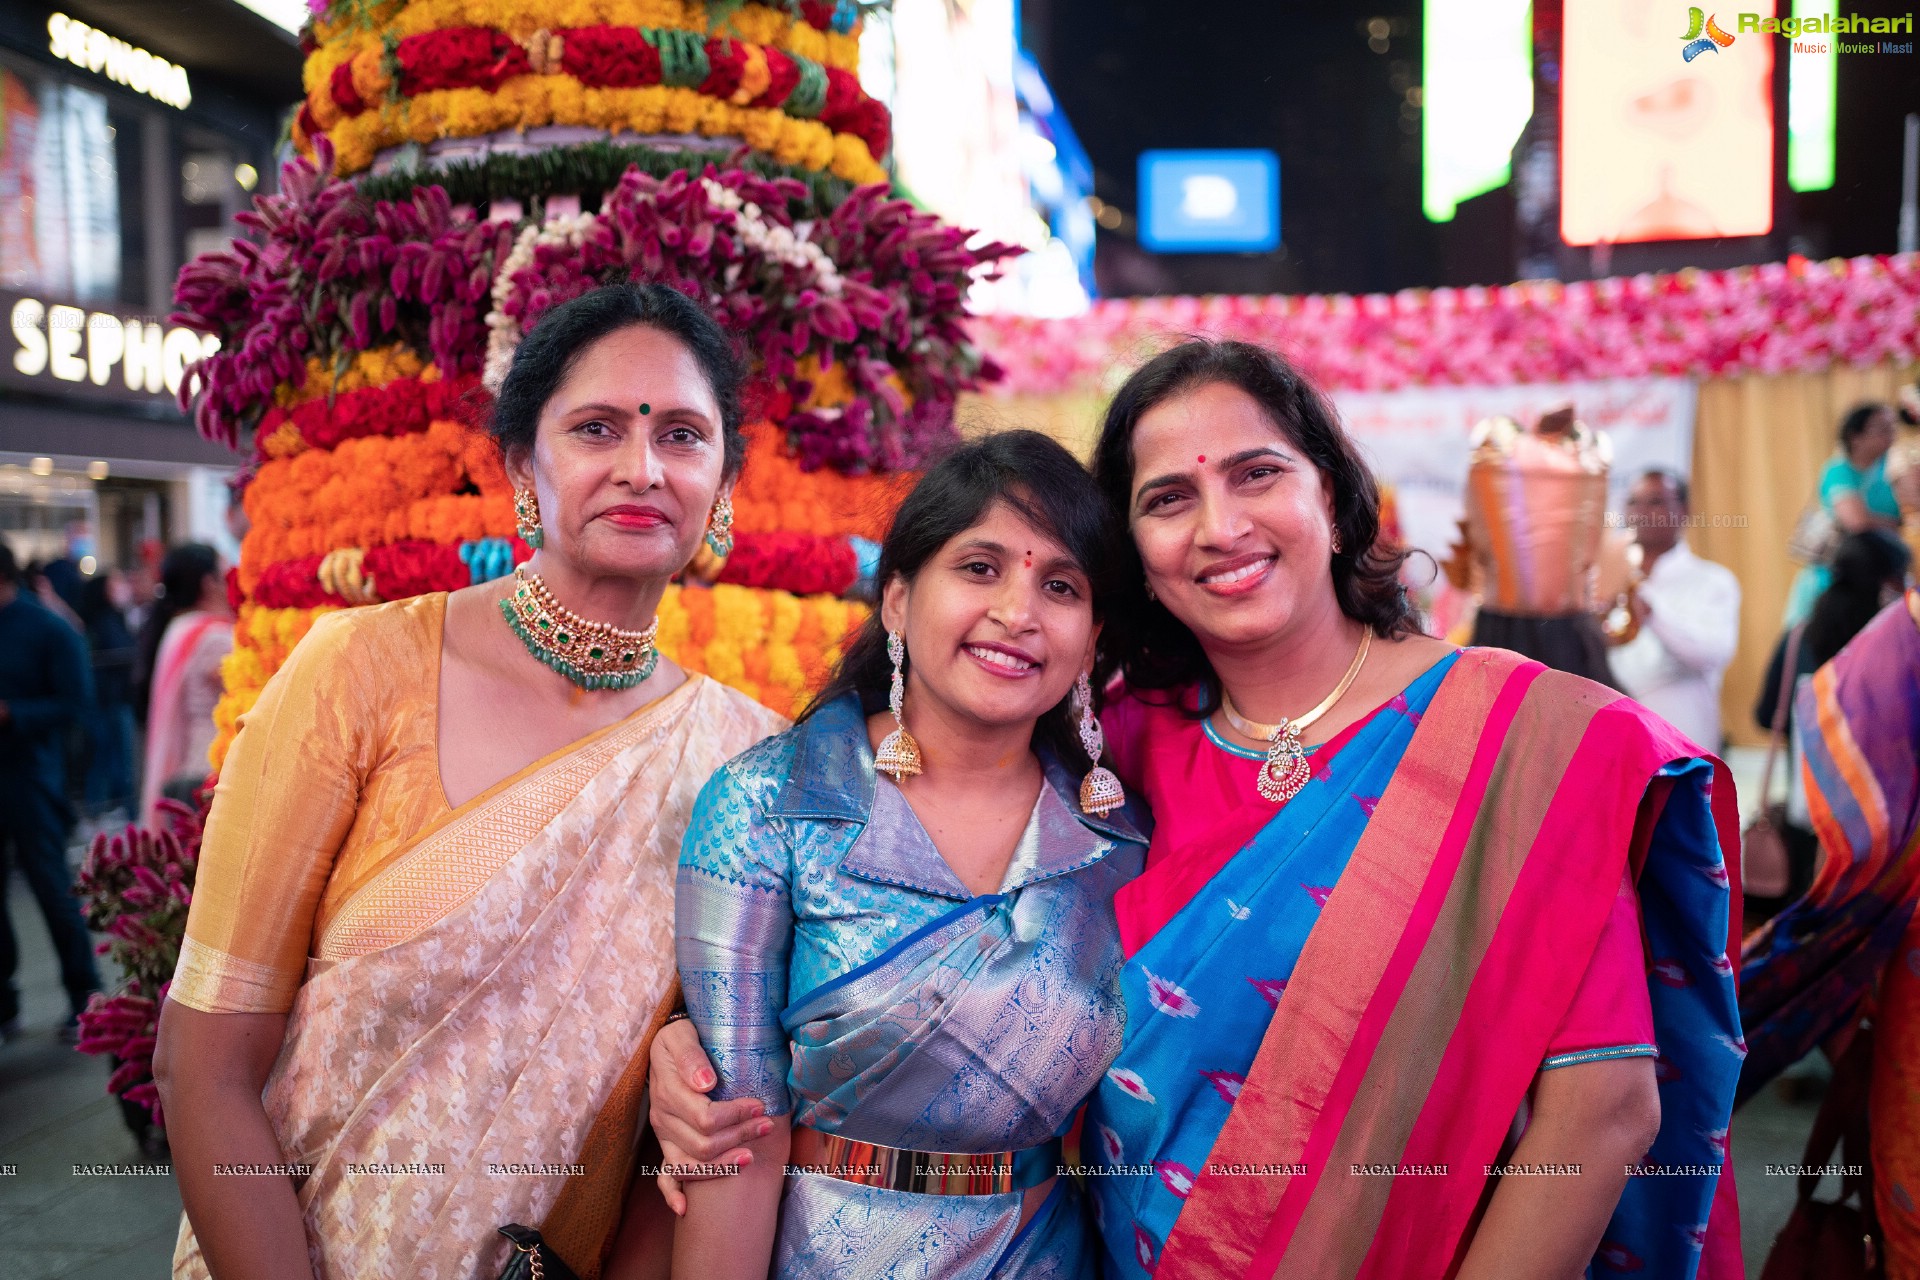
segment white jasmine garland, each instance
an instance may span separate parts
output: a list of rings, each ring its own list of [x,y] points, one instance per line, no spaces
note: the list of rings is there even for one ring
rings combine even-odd
[[[492,394],[498,394],[523,334],[520,322],[505,311],[516,273],[534,266],[538,249],[545,246],[580,248],[600,220],[597,214],[581,212],[552,217],[543,224],[528,224],[518,234],[512,249],[496,270],[491,286],[491,307],[484,321],[489,331],[487,353],[482,375],[483,386]]]
[[[484,320],[488,331],[487,353],[482,374],[483,387],[497,396],[524,333],[520,322],[506,311],[517,273],[535,266],[539,249],[547,246],[580,249],[604,215],[582,212],[552,216],[542,224],[529,223],[520,230],[513,246],[494,274],[490,289],[491,307]],[[735,214],[733,230],[747,254],[767,259],[803,273],[819,291],[832,297],[842,293],[842,277],[829,255],[806,236],[810,223],[794,229],[768,220],[759,206],[723,184],[704,177],[699,180],[711,206]],[[728,289],[736,288],[745,263],[735,262],[724,269],[723,280]],[[838,417],[838,412],[818,410],[825,417]]]
[[[841,278],[834,263],[819,246],[792,228],[768,221],[757,204],[745,200],[736,192],[710,178],[702,177],[701,182],[710,203],[735,214],[735,231],[744,245],[755,253],[810,274],[820,291],[834,296],[841,292]]]

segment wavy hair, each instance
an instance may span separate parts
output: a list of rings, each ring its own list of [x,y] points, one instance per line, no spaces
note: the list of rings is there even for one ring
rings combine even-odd
[[[1094,476],[1117,520],[1128,523],[1134,477],[1133,439],[1140,419],[1153,408],[1186,391],[1214,383],[1234,386],[1256,401],[1277,430],[1321,472],[1331,489],[1334,525],[1342,550],[1332,557],[1333,590],[1342,613],[1386,639],[1419,633],[1418,618],[1399,574],[1410,552],[1380,539],[1380,493],[1374,476],[1322,393],[1284,357],[1267,348],[1243,342],[1191,338],[1145,364],[1124,383],[1107,410],[1093,459]],[[1112,620],[1103,636],[1102,677],[1121,674],[1130,690],[1176,691],[1198,686],[1206,697],[1189,712],[1200,716],[1220,701],[1220,682],[1195,635],[1146,591],[1144,567],[1131,537],[1124,542],[1121,593],[1108,610]]]

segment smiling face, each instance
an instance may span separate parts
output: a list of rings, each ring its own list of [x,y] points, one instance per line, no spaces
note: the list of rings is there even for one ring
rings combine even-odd
[[[1298,627],[1316,625],[1339,616],[1330,567],[1334,509],[1322,473],[1249,394],[1231,383],[1209,382],[1175,393],[1141,414],[1132,436],[1133,476],[1128,519],[1153,595],[1208,648],[1259,646]]]
[[[506,463],[515,487],[534,487],[545,537],[542,553],[565,561],[582,575],[664,579],[681,570],[695,553],[714,503],[725,489],[722,418],[711,387],[692,352],[668,332],[638,324],[606,335],[582,352],[541,410],[532,451],[512,451]]]
[[[922,725],[930,719],[1000,728],[1033,722],[1067,696],[1077,677],[1091,665],[1097,636],[1088,577],[1062,545],[1024,520],[1007,504],[995,501],[975,525],[952,538],[924,563],[910,583],[898,576],[889,582],[882,598],[882,618],[889,630],[902,632],[908,653],[907,714]]]

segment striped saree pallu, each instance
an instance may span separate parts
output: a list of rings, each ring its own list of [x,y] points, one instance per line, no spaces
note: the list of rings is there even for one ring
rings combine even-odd
[[[1908,599],[1889,606],[1799,691],[1795,719],[1810,810],[1825,858],[1809,893],[1767,924],[1745,947],[1741,999],[1753,1049],[1740,1082],[1741,1100],[1833,1035],[1853,1026],[1871,992],[1878,994],[1870,1115],[1877,1208],[1885,1239],[1889,1276],[1920,1277],[1920,1005],[1920,926],[1914,908],[1920,897],[1920,626]]]
[[[1466,650],[1433,695],[1310,935],[1224,1124],[1157,1259],[1157,1276],[1442,1277],[1458,1267],[1510,1128],[1589,964],[1626,870],[1635,876],[1649,952],[1664,1124],[1647,1161],[1675,1173],[1632,1178],[1593,1264],[1595,1274],[1739,1274],[1731,1178],[1717,1177],[1742,1048],[1728,956],[1731,885],[1719,849],[1738,846],[1733,792],[1723,768],[1648,712],[1610,690],[1498,650]],[[1262,850],[1262,834],[1216,878],[1222,888]]]

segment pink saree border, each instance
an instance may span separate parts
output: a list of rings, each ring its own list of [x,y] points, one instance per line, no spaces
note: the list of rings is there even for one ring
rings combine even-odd
[[[1201,1171],[1159,1259],[1157,1274],[1164,1277],[1272,1274],[1255,1263],[1272,1252],[1265,1241],[1284,1242],[1302,1212],[1390,1011],[1442,903],[1507,731],[1530,684],[1546,668],[1501,650],[1467,650],[1444,679],[1304,951],[1283,1007],[1268,1031],[1206,1168]],[[1307,1165],[1306,1176],[1234,1177],[1215,1172],[1214,1166],[1238,1163]],[[1478,739],[1471,754],[1441,746]],[[1445,817],[1445,834],[1435,843],[1429,833]]]

